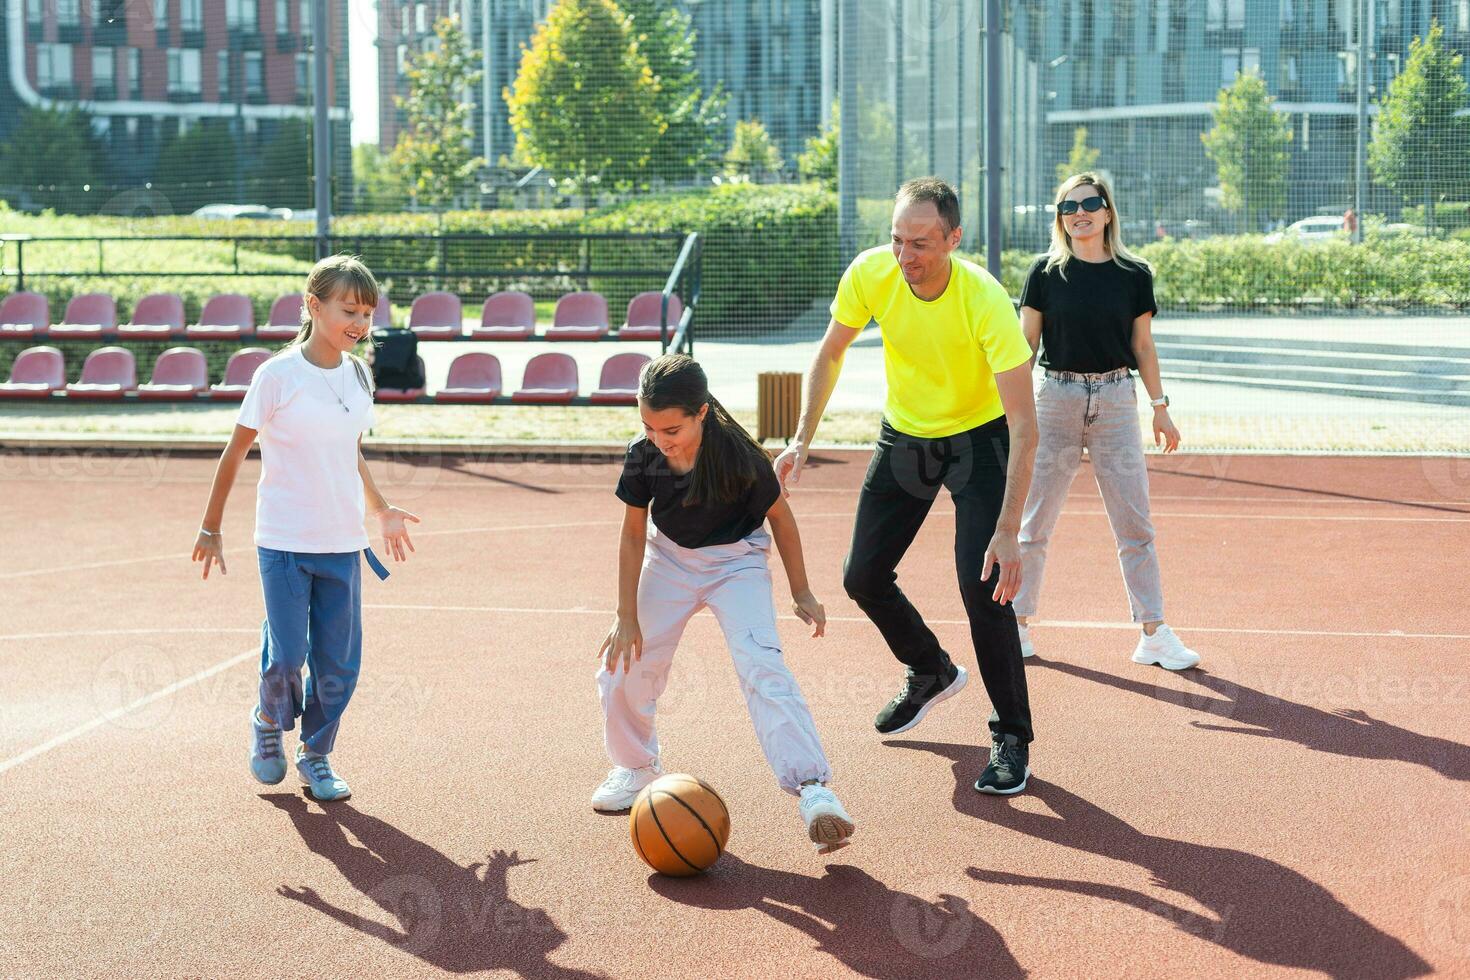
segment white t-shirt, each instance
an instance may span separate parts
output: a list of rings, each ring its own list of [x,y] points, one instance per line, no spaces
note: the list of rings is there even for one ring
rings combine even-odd
[[[321,369],[306,360],[299,345],[266,361],[255,373],[236,419],[238,424],[258,431],[262,462],[258,491],[254,541],[257,546],[284,551],[314,553],[342,553],[366,549],[364,490],[357,465],[359,435],[375,424],[371,395],[362,385],[349,355],[334,369]]]

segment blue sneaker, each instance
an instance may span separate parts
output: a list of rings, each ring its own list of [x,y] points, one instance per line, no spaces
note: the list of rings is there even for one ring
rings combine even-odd
[[[326,802],[347,799],[352,795],[348,784],[333,772],[328,756],[308,753],[303,746],[298,748],[296,756],[296,767],[302,781],[316,800]]]
[[[250,762],[252,774],[259,782],[270,785],[279,784],[285,778],[287,767],[282,745],[283,731],[278,727],[267,727],[261,719],[257,709],[251,709],[253,743]]]

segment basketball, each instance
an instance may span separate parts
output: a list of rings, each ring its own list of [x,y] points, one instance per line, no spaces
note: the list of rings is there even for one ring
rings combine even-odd
[[[630,813],[630,835],[636,852],[648,866],[663,875],[681,877],[697,874],[711,867],[723,853],[730,831],[729,811],[719,794],[705,782],[688,774],[665,774],[643,789],[636,799]]]

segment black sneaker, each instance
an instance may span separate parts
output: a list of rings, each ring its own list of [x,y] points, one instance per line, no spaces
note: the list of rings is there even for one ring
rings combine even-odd
[[[968,674],[964,668],[951,664],[949,673],[941,675],[922,675],[909,672],[900,693],[878,713],[874,723],[878,733],[889,735],[905,732],[917,726],[933,706],[959,693],[967,682]]]
[[[1026,745],[1022,745],[1014,734],[1007,734],[1002,737],[992,736],[991,754],[989,763],[974,785],[975,791],[995,795],[1011,795],[1024,791],[1029,775],[1029,750]]]

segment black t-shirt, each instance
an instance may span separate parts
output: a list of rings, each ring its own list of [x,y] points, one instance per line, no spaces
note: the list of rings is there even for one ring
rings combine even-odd
[[[768,511],[781,496],[780,485],[770,464],[757,467],[757,478],[738,501],[726,504],[708,502],[685,507],[684,498],[692,482],[693,472],[675,476],[664,455],[642,435],[629,444],[625,459],[625,466],[616,489],[617,498],[634,507],[650,507],[652,520],[659,530],[680,546],[691,549],[733,543],[742,539],[762,526]]]
[[[1061,278],[1061,266],[1044,272],[1047,259],[1043,254],[1030,267],[1019,302],[1043,313],[1042,334],[1039,362],[1046,369],[1082,373],[1103,373],[1125,367],[1137,369],[1136,357],[1132,349],[1133,321],[1144,313],[1157,313],[1152,277],[1147,269],[1130,265],[1126,269],[1111,260],[1097,264],[1074,258],[1065,263],[1066,279]]]

